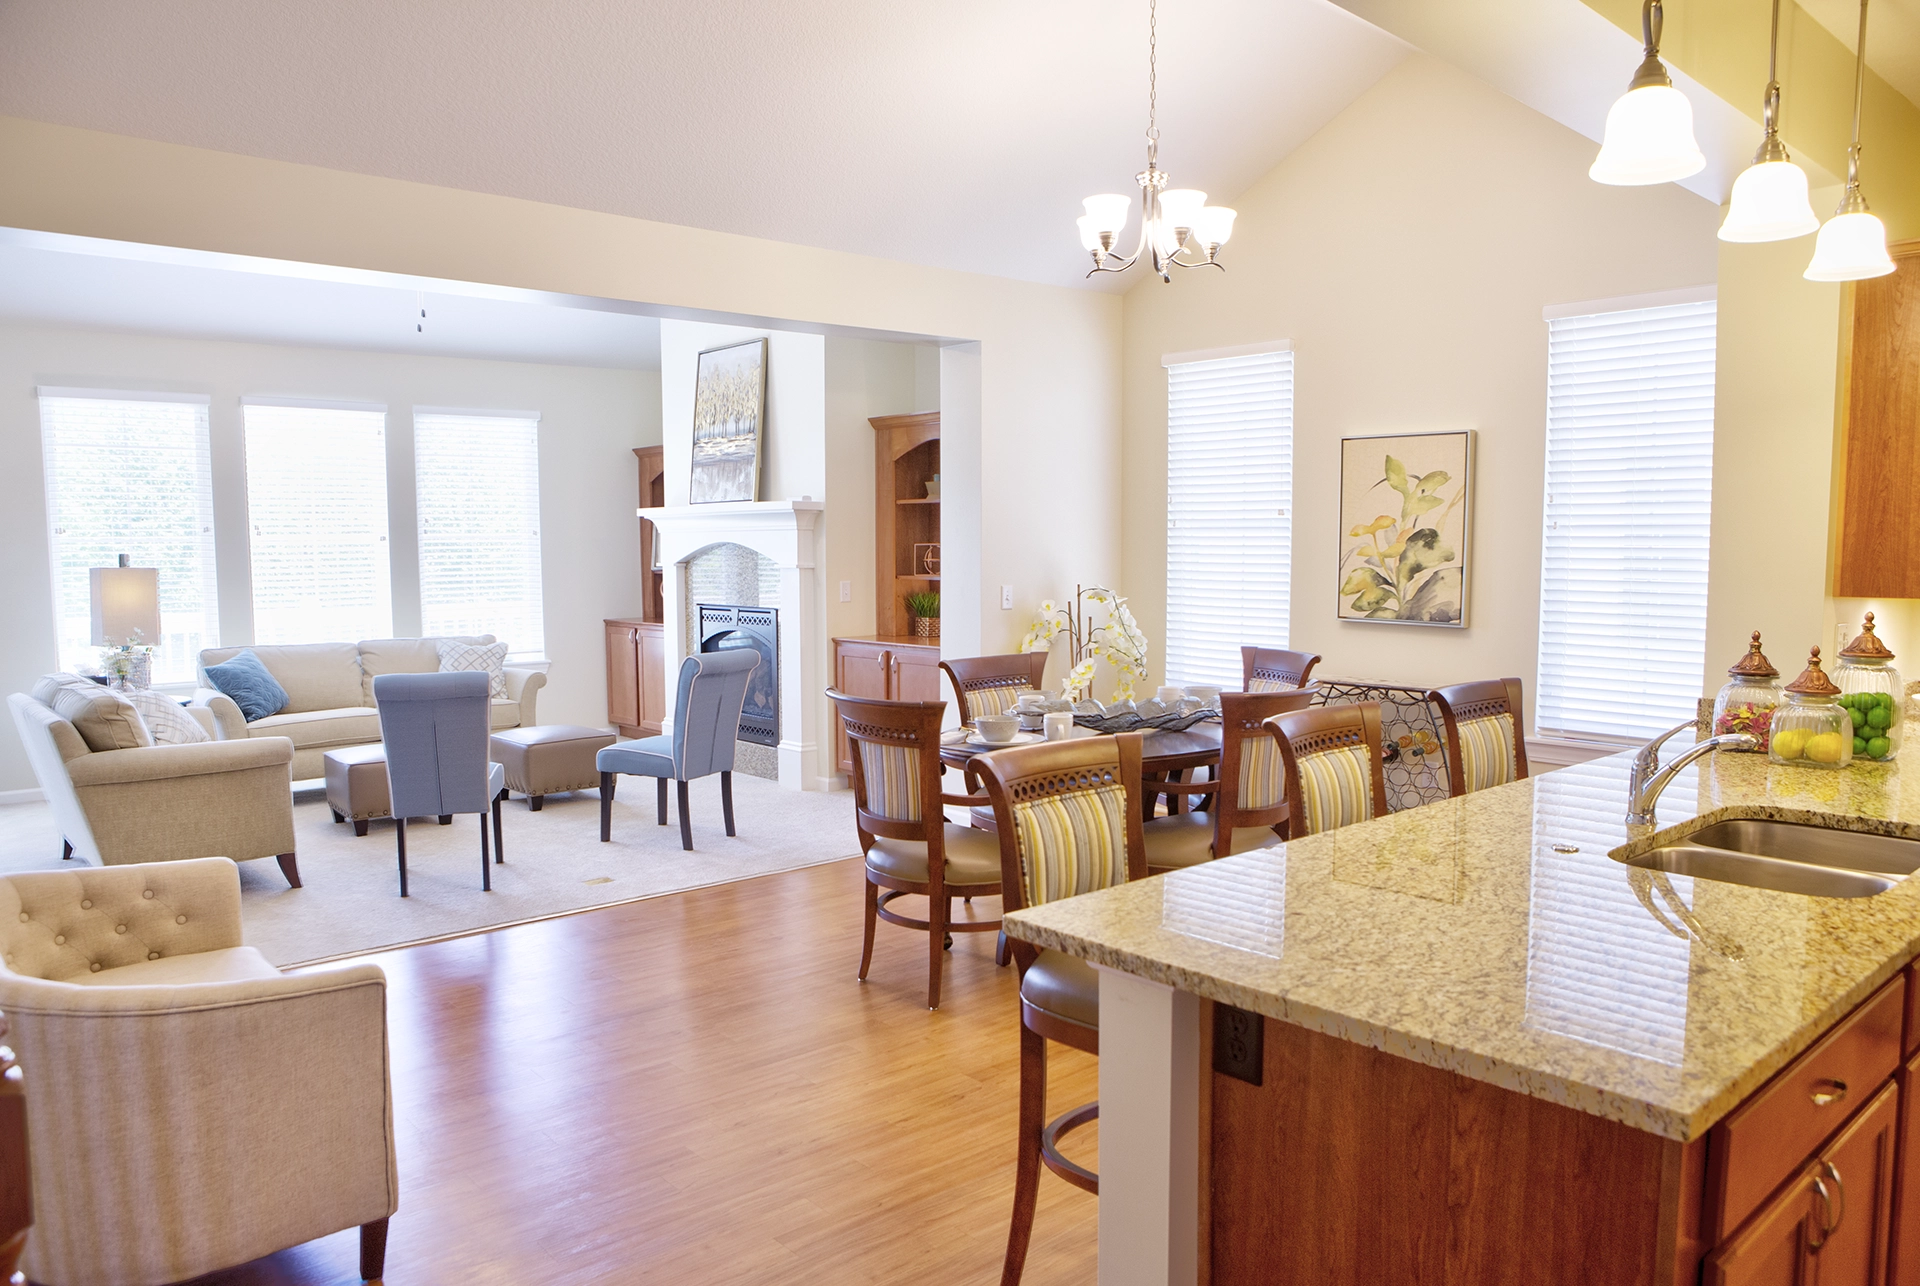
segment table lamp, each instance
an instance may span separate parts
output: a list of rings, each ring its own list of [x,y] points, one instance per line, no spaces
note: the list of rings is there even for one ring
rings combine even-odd
[[[96,646],[116,649],[108,664],[119,687],[146,687],[150,679],[150,652],[134,650],[158,644],[161,634],[156,568],[131,568],[128,555],[120,554],[117,567],[90,569],[91,641]]]

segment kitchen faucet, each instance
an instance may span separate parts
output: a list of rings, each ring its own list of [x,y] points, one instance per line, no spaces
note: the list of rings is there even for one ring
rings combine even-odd
[[[1695,729],[1696,723],[1690,719],[1649,740],[1635,755],[1629,780],[1629,810],[1625,819],[1629,825],[1654,825],[1657,799],[1676,774],[1699,758],[1719,748],[1756,750],[1760,747],[1757,739],[1749,734],[1737,733],[1719,735],[1697,742],[1664,767],[1660,766],[1659,751],[1665,741],[1679,732]]]

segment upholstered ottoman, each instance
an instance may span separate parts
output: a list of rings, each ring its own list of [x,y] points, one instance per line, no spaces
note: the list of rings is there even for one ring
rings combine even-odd
[[[531,811],[541,810],[544,795],[599,787],[600,777],[596,764],[597,751],[618,740],[612,732],[580,726],[552,725],[509,729],[491,735],[490,758],[504,767],[507,790],[529,795]]]
[[[324,755],[326,799],[336,822],[352,821],[356,836],[366,836],[370,819],[389,817],[391,808],[385,749],[381,743],[328,750]]]

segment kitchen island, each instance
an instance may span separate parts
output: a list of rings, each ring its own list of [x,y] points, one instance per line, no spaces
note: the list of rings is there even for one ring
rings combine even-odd
[[[1636,869],[1620,862],[1721,818],[1765,818],[1920,839],[1920,770],[1903,781],[1897,764],[1829,771],[1771,766],[1762,756],[1719,752],[1680,774],[1661,798],[1656,827],[1630,836],[1625,820],[1629,756],[1620,755],[1314,837],[1007,916],[1009,935],[1101,965],[1100,1281],[1105,1285],[1264,1282],[1693,1282],[1795,1282],[1818,1256],[1821,1283],[1900,1281],[1920,1271],[1920,1220],[1901,1253],[1902,1207],[1920,1188],[1899,1182],[1909,1107],[1898,1092],[1918,1051],[1905,968],[1920,948],[1920,879],[1868,898],[1819,898]]]

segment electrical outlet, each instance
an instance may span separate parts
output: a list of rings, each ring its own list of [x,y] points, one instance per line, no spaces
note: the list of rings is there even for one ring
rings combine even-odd
[[[849,580],[842,580],[839,584],[839,601],[844,603],[851,601],[852,593],[852,582]]]
[[[1004,610],[1010,610],[1013,606],[1013,587],[1010,585],[1001,585],[1001,608]]]
[[[1262,1016],[1217,1002],[1214,1006],[1213,1067],[1217,1073],[1237,1078],[1255,1086],[1263,1084],[1263,1045],[1264,1023]]]

